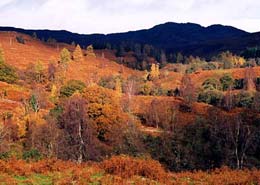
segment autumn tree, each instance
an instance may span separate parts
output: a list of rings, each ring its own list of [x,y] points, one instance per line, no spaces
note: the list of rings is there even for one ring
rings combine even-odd
[[[60,54],[60,61],[63,67],[66,69],[68,64],[71,59],[71,55],[69,51],[67,50],[69,49],[63,48]]]
[[[49,81],[53,81],[52,82],[55,80],[55,74],[57,70],[55,64],[52,62],[51,61],[48,65],[48,77]]]
[[[73,60],[76,62],[82,62],[84,60],[83,57],[82,51],[80,45],[77,45],[73,53]]]
[[[234,96],[232,92],[232,88],[230,86],[224,96],[223,101],[223,106],[226,110],[230,111],[233,107],[234,108],[235,103]]]
[[[122,93],[122,83],[120,78],[119,77],[115,79],[115,90],[118,94],[120,97]]]
[[[87,56],[97,57],[96,56],[94,52],[93,46],[91,45],[90,44],[87,48],[87,54],[86,52]]]
[[[61,115],[58,123],[60,128],[64,133],[65,140],[64,147],[63,151],[65,156],[68,159],[76,160],[79,163],[83,162],[83,160],[90,159],[95,159],[98,157],[96,151],[95,146],[96,148],[95,139],[95,131],[93,127],[92,123],[88,116],[87,111],[87,105],[86,101],[82,97],[78,95],[74,95],[66,101],[64,108],[63,114]]]
[[[43,65],[41,61],[37,61],[37,62],[34,67],[35,76],[36,80],[38,83],[42,83],[44,79],[45,73],[44,75],[44,70]]]
[[[239,169],[243,168],[247,157],[249,148],[253,146],[254,145],[257,134],[259,134],[257,127],[257,126],[259,127],[260,126],[255,123],[254,124],[255,117],[256,116],[249,112],[246,112],[239,115],[236,115],[229,118],[229,122],[226,123],[227,129],[226,128],[227,134],[227,139],[226,143],[229,144],[233,152],[232,152],[235,157],[236,164],[236,168]]]
[[[121,109],[119,100],[118,96],[116,96],[113,90],[106,89],[95,85],[93,86],[87,87],[85,90],[84,96],[86,99],[88,103],[87,112],[89,116],[90,119],[93,120],[94,124],[96,125],[98,137],[100,141],[102,141],[106,143],[112,139],[113,137],[111,136],[112,132],[113,129],[119,127],[121,123],[125,122],[125,116],[126,116],[122,110]]]
[[[149,79],[153,80],[159,78],[160,73],[159,68],[159,64],[152,64],[149,76]]]
[[[137,84],[136,79],[132,78],[134,77],[129,77],[126,82],[125,82],[123,86],[123,90],[126,96],[124,100],[125,100],[124,103],[124,108],[129,112],[131,112],[132,106],[132,98],[137,92],[138,85]]]
[[[190,105],[191,104],[195,101],[196,101],[197,96],[196,89],[189,75],[184,75],[181,82],[180,90],[180,94],[184,99],[186,103]]]
[[[45,70],[41,61],[37,61],[34,65],[34,63],[29,63],[24,71],[24,76],[20,77],[29,83],[33,84],[38,83],[45,83],[47,80],[47,75]]]
[[[5,62],[4,53],[2,48],[0,44],[0,64],[6,63]]]
[[[0,116],[0,154],[7,153],[5,152],[10,152],[15,146],[15,142],[18,141],[18,127],[13,120],[13,114],[9,112],[3,112]]]
[[[254,69],[251,67],[247,67],[245,70],[245,79],[244,81],[246,90],[249,91],[256,91],[255,78],[256,78],[255,76]]]

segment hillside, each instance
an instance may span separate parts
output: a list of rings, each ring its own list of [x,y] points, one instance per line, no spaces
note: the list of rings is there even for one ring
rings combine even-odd
[[[14,31],[31,35],[36,32],[37,37],[46,41],[50,38],[57,40],[58,42],[62,42],[70,44],[74,42],[79,44],[83,47],[93,44],[95,48],[104,48],[108,45],[113,48],[119,48],[122,43],[128,47],[134,47],[135,44],[139,44],[143,45],[146,44],[151,45],[160,50],[164,50],[168,53],[176,53],[181,52],[185,55],[191,55],[209,58],[221,52],[228,50],[239,54],[248,47],[254,47],[258,45],[259,37],[259,33],[248,33],[230,26],[214,25],[207,27],[203,27],[197,24],[189,23],[182,23],[180,24],[171,22],[155,26],[152,28],[144,30],[132,31],[124,33],[118,33],[103,35],[105,34],[94,34],[88,35],[72,33],[67,31],[36,30],[27,30],[8,27],[1,27],[0,31]]]
[[[94,49],[91,45],[86,48],[61,42],[47,42],[23,33],[2,31],[0,35],[0,182],[5,182],[34,184],[38,182],[45,184],[67,184],[72,181],[81,184],[87,183],[102,184],[128,184],[133,182],[137,184],[181,184],[185,183],[202,184],[219,184],[226,182],[246,184],[258,182],[259,170],[249,170],[253,167],[259,169],[260,136],[260,108],[260,64],[257,59],[246,59],[226,51],[210,62],[196,57],[187,58],[188,63],[166,63],[160,66],[153,57],[148,57],[150,63],[146,63],[147,70],[138,70],[127,67],[117,60],[116,51],[112,49]],[[204,30],[207,37],[219,38],[208,30],[222,30],[220,35],[225,35],[230,38],[233,33],[247,38],[248,33],[228,27],[223,31],[221,25],[204,28],[197,25],[187,24],[188,27],[192,26],[194,30]],[[200,43],[204,38],[192,32],[194,38]],[[161,26],[153,28],[153,34],[158,34]],[[126,54],[131,58],[131,51]],[[169,24],[169,29],[175,25]]]

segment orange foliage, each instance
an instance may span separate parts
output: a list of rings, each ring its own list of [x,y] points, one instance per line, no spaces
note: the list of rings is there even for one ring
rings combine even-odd
[[[130,178],[134,176],[142,176],[151,179],[160,181],[164,181],[167,176],[167,174],[161,164],[157,161],[156,161],[149,159],[144,159],[134,158],[126,156],[120,155],[122,156],[114,156],[111,158],[102,162],[100,165],[102,169],[104,169],[107,173],[120,176],[120,177],[125,178]]]
[[[175,185],[192,184],[211,185],[238,184],[242,185],[255,184],[260,184],[260,170],[253,169],[251,170],[246,169],[242,170],[232,170],[226,167],[224,167],[208,172],[198,171],[190,172],[170,173],[166,172],[159,162],[149,159],[134,158],[126,156],[115,156],[98,164],[94,163],[88,163],[78,164],[68,161],[63,161],[55,159],[47,159],[36,162],[27,162],[22,160],[12,159],[5,161],[0,160],[0,182],[12,185],[13,184],[19,184],[15,177],[20,176],[27,178],[22,182],[29,185],[36,181],[30,178],[31,175],[38,174],[44,175],[50,178],[52,183],[61,185],[76,184],[80,185],[91,184],[120,185],[127,184],[146,185],[157,184]]]

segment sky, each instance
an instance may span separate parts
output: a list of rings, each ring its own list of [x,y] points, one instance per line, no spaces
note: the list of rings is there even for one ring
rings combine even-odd
[[[66,30],[78,33],[112,33],[151,28],[156,25],[168,22],[186,23],[187,22],[197,23],[206,26],[217,24],[230,25],[249,32],[255,32],[260,31],[260,0],[0,0],[0,26],[10,26],[28,29],[41,29]]]

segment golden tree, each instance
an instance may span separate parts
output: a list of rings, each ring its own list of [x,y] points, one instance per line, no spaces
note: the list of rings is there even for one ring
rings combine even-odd
[[[66,68],[68,63],[71,59],[71,55],[69,51],[67,50],[69,49],[63,48],[60,54],[60,60],[62,65]]]
[[[122,83],[120,79],[121,78],[116,78],[115,83],[115,90],[118,94],[119,95],[123,94],[122,93]]]
[[[152,80],[159,78],[160,73],[159,69],[159,65],[157,64],[152,64],[150,73],[149,78]]]
[[[121,123],[126,122],[126,114],[121,110],[118,96],[115,95],[114,91],[104,88],[101,87],[96,85],[97,86],[93,86],[86,88],[84,96],[88,103],[87,112],[89,117],[93,122],[96,126],[98,137],[101,141],[105,141],[106,142],[113,138],[111,136],[113,128],[119,128]]]
[[[73,53],[73,60],[76,62],[82,62],[83,61],[83,57],[82,50],[80,46],[81,45],[77,45]]]
[[[87,48],[87,56],[97,57],[96,56],[94,52],[93,46],[91,45],[90,44]]]
[[[0,44],[0,63],[5,63],[4,54],[3,50]]]

